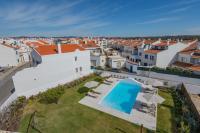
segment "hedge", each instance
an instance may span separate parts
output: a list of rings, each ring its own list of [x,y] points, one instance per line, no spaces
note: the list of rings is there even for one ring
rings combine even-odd
[[[57,103],[59,99],[64,93],[64,91],[65,91],[63,86],[58,86],[58,87],[50,89],[46,91],[39,94],[39,102],[44,103],[50,104],[53,103]]]

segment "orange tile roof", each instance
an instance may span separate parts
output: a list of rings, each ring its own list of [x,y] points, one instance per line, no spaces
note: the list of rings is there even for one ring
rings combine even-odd
[[[144,44],[151,44],[157,41],[153,40],[146,40],[145,39]]]
[[[163,50],[147,50],[145,51],[144,52],[144,53],[151,54],[156,54],[162,51]]]
[[[34,49],[41,55],[47,55],[56,54],[58,53],[57,46],[55,45],[44,45],[40,46]],[[78,49],[79,50],[81,51],[86,50],[84,48],[78,45],[74,44],[65,44],[61,45],[61,52],[64,53],[73,52]]]
[[[79,41],[80,46],[82,46],[82,47],[87,49],[88,48],[99,48],[99,46],[93,41],[89,41],[85,42],[82,40]]]
[[[194,71],[200,71],[200,65],[194,65],[188,68],[191,70]]]
[[[190,63],[186,63],[177,61],[171,65],[179,67],[193,71],[200,71],[200,65],[194,65]]]
[[[190,45],[183,50],[178,53],[185,54],[190,54],[194,52],[197,48],[197,43],[197,42]]]
[[[26,45],[30,47],[37,47],[45,45],[37,42],[27,42]]]
[[[176,61],[176,62],[173,63],[174,66],[186,68],[189,67],[193,66],[192,65],[191,63],[188,63]]]
[[[36,41],[45,45],[49,44],[49,43],[43,40],[38,40]]]

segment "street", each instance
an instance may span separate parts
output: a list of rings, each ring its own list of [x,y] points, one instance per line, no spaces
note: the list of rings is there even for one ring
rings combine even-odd
[[[0,72],[0,105],[2,105],[9,97],[12,93],[13,91],[14,93],[14,84],[12,78],[13,75],[15,75],[15,73],[25,68],[30,67],[30,63],[24,63],[26,64],[22,64],[16,67],[11,68],[3,72]]]

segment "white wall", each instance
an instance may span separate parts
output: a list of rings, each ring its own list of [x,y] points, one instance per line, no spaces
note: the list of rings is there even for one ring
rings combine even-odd
[[[16,51],[12,48],[7,47],[0,44],[0,66],[6,67],[7,66],[17,66],[18,64],[18,55],[16,55]]]
[[[182,50],[188,46],[189,45],[187,45],[183,43],[177,42],[179,43],[169,46],[167,50],[162,51],[157,54],[157,57],[156,66],[161,68],[165,68],[170,65],[171,62],[175,57],[177,53],[178,52]]]
[[[69,82],[73,80],[89,74],[93,71],[90,70],[90,52],[88,51],[75,51],[77,52],[64,53],[60,54],[56,54],[44,56],[42,56],[42,63],[40,64],[36,67],[28,68],[16,73],[13,77],[13,79],[16,91],[17,96],[21,96],[23,95],[28,97],[32,95],[34,95],[40,92],[40,91],[44,91],[48,89],[56,86],[59,84],[63,84]],[[75,56],[77,56],[77,61],[75,61]],[[80,72],[80,67],[82,67],[82,72]],[[76,68],[78,68],[78,73],[76,73]]]
[[[93,55],[95,56],[91,55],[91,60],[92,62],[96,62],[96,66],[98,66],[105,67],[106,63],[106,56],[100,56],[102,55],[97,56]]]
[[[144,65],[144,63],[147,63],[147,66],[152,66],[156,65],[157,58],[157,54],[152,54],[148,53],[148,54],[143,52],[142,56],[141,57],[141,65]],[[152,61],[150,58],[150,56],[153,56],[154,58]],[[148,59],[145,58],[145,55],[148,55]]]
[[[125,66],[125,63],[126,59],[124,58],[121,59],[109,58],[109,62],[108,63],[109,67],[116,69],[119,69]]]
[[[178,61],[188,63],[192,62],[189,60],[191,59],[191,55],[189,54],[183,54],[179,53],[178,56]],[[184,61],[182,61],[182,58],[184,58]]]
[[[130,62],[126,61],[125,65],[128,70],[130,71],[131,69],[131,65],[132,67],[132,72],[137,72],[137,69],[138,65],[136,64],[128,63]]]

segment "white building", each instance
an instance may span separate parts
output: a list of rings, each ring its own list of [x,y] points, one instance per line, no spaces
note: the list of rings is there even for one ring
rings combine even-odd
[[[29,47],[19,41],[11,39],[12,40],[2,40],[0,43],[0,66],[3,67],[18,66],[18,65],[23,63],[26,62],[30,61],[30,51]]]
[[[88,75],[92,72],[90,68],[90,52],[81,47],[77,45],[72,45],[68,44],[66,45],[62,45],[58,44],[57,46],[55,45],[48,45],[40,46],[34,49],[32,52],[33,63],[35,67],[25,69],[19,72],[17,72],[13,78],[14,83],[15,87],[15,93],[18,97],[23,95],[28,97],[32,95],[38,94],[40,91],[44,91],[50,88],[57,86],[57,85],[66,83],[87,75]]]
[[[107,62],[105,61],[107,61],[107,57],[106,56],[101,54],[102,53],[97,54],[99,53],[93,53],[91,56],[91,66],[96,67],[100,67],[104,68],[105,67]]]
[[[138,64],[138,63],[128,60],[126,60],[125,66],[128,71],[129,69],[129,72],[135,72],[136,73],[137,72]]]
[[[146,66],[157,66],[155,67],[165,68],[171,65],[171,63],[173,63],[176,58],[177,53],[187,47],[187,45],[183,43],[179,42],[171,42],[173,43],[167,42],[160,42],[162,43],[153,44],[155,45],[151,46],[151,49],[147,50],[144,51],[141,55],[141,65]]]
[[[108,66],[111,68],[116,69],[120,69],[124,67],[125,67],[125,65],[126,59],[120,56],[109,56],[108,59]]]
[[[3,67],[17,66],[18,65],[20,61],[19,60],[19,56],[18,49],[20,48],[9,45],[5,44],[0,44],[0,66]]]
[[[196,74],[200,75],[200,42],[193,41],[195,42],[192,43],[187,45],[190,45],[184,49],[177,54],[177,58],[176,59],[171,66],[174,67],[180,68],[185,70],[189,70]]]
[[[98,39],[98,44],[96,45],[99,45],[102,49],[106,49],[108,46],[108,40],[104,39],[100,39],[99,41]]]

